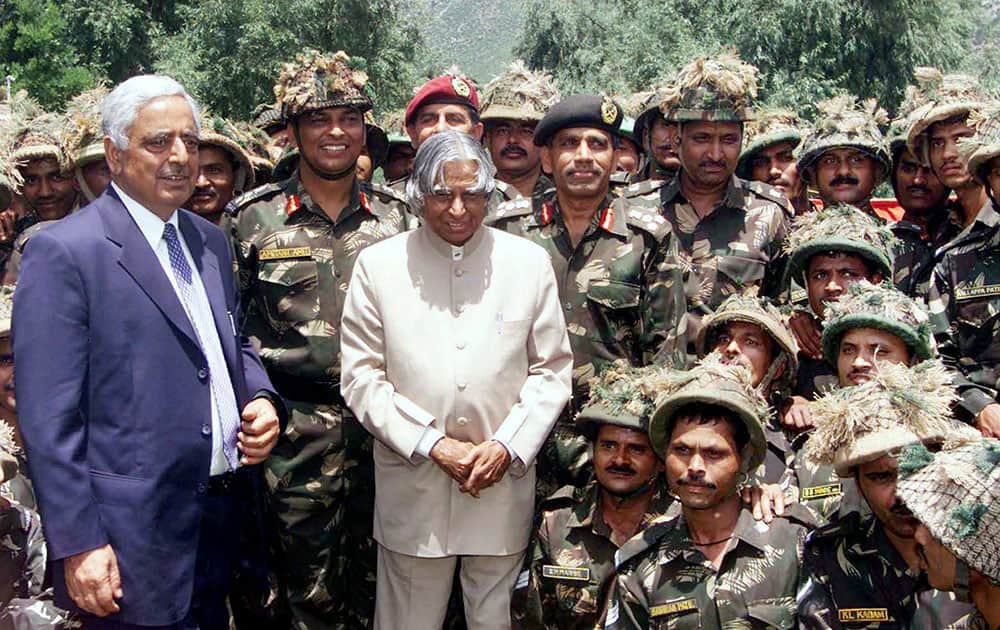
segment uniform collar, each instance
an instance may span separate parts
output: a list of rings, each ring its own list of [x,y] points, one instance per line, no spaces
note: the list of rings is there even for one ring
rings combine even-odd
[[[484,225],[480,225],[467,242],[461,246],[456,246],[446,241],[434,232],[425,222],[417,229],[432,250],[442,257],[452,262],[459,262],[475,253],[484,242],[488,228]]]
[[[297,169],[286,183],[284,191],[286,198],[285,210],[286,216],[291,217],[301,210],[307,210],[312,214],[326,221],[331,222],[323,209],[314,202],[309,194],[304,188],[299,177],[299,173]],[[362,188],[360,180],[355,176],[352,187],[350,199],[347,206],[342,210],[335,223],[339,223],[359,210],[363,210],[370,214],[374,214],[368,195]]]
[[[715,209],[722,207],[726,207],[736,209],[742,209],[744,204],[743,183],[738,177],[732,175],[727,185],[726,191],[720,203]],[[680,181],[680,170],[666,186],[661,188],[663,192],[661,197],[665,204],[674,203],[681,201],[688,202],[681,192]]]
[[[629,233],[625,217],[626,211],[623,200],[613,195],[609,190],[594,217],[590,228],[587,233],[597,229],[622,237],[628,237]],[[539,205],[534,217],[537,225],[544,226],[551,224],[556,219],[560,212],[556,196],[552,190],[553,195],[548,195]]]

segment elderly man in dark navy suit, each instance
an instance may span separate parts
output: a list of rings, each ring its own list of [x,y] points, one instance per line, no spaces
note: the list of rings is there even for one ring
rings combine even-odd
[[[239,331],[240,316],[229,245],[223,231],[179,206],[191,195],[198,172],[198,109],[180,84],[166,76],[135,76],[114,89],[102,105],[102,122],[112,183],[93,204],[36,235],[27,246],[15,302],[14,350],[18,369],[16,388],[21,425],[50,552],[57,603],[79,612],[86,628],[228,628],[225,594],[239,550],[236,533],[253,500],[254,466],[266,459],[277,438],[285,411],[252,347]]]

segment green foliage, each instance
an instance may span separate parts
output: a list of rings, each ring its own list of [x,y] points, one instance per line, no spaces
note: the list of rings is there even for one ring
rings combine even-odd
[[[550,69],[562,83],[564,92],[578,90],[637,91],[649,89],[656,77],[669,73],[699,54],[713,53],[725,46],[736,48],[742,57],[761,68],[763,100],[808,114],[816,101],[846,90],[864,97],[876,97],[890,112],[898,106],[915,65],[934,65],[951,72],[967,60],[985,10],[976,0],[929,0],[915,4],[906,0],[882,0],[878,2],[844,2],[840,0],[752,0],[736,3],[720,0],[679,0],[669,3],[648,3],[635,0],[579,2],[571,0],[533,0],[516,52],[532,66]],[[983,45],[999,58],[995,37],[986,37]],[[983,64],[982,71],[994,68]]]
[[[71,96],[94,85],[96,79],[86,68],[79,66],[79,57],[74,49],[66,40],[70,27],[58,4],[50,0],[7,0],[0,3],[0,58],[4,75],[14,76],[14,90],[25,89],[46,108],[60,107]]]
[[[381,110],[399,106],[408,100],[410,87],[417,79],[414,62],[421,50],[421,40],[416,28],[401,20],[398,0],[289,0],[279,3],[268,0],[204,0],[178,8],[178,16],[185,26],[174,33],[161,36],[153,43],[157,53],[156,69],[174,76],[202,101],[220,114],[245,119],[257,103],[274,101],[271,88],[283,62],[290,60],[305,47],[330,52],[343,48],[349,55],[365,58],[376,105]]]

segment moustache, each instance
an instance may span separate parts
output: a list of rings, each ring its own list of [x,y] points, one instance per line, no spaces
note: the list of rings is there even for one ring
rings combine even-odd
[[[630,467],[616,466],[611,466],[606,469],[608,472],[615,473],[632,475],[636,474],[636,471]]]
[[[717,486],[713,483],[701,480],[693,480],[687,477],[682,477],[677,480],[676,485],[681,486],[687,485],[688,486],[701,487],[709,489],[717,489]]]
[[[189,171],[185,166],[175,167],[168,165],[158,171],[158,176],[163,177],[174,177],[178,176],[189,177]]]
[[[899,502],[890,507],[890,513],[897,516],[904,517],[912,517],[913,515],[912,511],[904,504]]]
[[[196,186],[194,190],[193,195],[209,195],[214,194],[213,188],[209,187],[204,187]]]
[[[718,161],[709,160],[705,160],[700,162],[699,166],[703,168],[709,167],[713,167],[721,169],[725,169],[727,166],[726,160]]]
[[[523,148],[517,145],[507,145],[500,152],[502,156],[509,157],[524,157],[527,155],[527,151]]]
[[[858,185],[859,180],[855,178],[847,176],[848,177],[838,177],[831,181],[831,186],[835,186],[843,184]]]
[[[921,192],[925,194],[930,194],[930,190],[926,186],[920,185],[912,185],[907,187],[908,192],[912,193]]]

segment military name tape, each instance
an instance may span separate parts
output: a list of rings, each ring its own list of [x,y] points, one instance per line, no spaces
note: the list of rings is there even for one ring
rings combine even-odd
[[[589,581],[590,577],[590,572],[589,568],[566,567],[551,565],[543,565],[542,570],[542,574],[544,578],[560,579],[580,581]]]
[[[842,483],[828,484],[803,488],[801,492],[801,499],[808,499],[825,498],[827,497],[838,496],[842,494]]]
[[[852,609],[838,609],[838,615],[840,623],[859,622],[871,622],[875,621],[882,622],[886,622],[891,621],[886,608],[854,608]]]
[[[306,247],[286,248],[280,248],[264,249],[259,252],[259,259],[264,261],[269,260],[276,260],[298,258],[306,258],[312,256],[312,248],[307,246]]]
[[[1000,295],[1000,285],[987,285],[985,286],[969,287],[965,288],[957,287],[954,291],[955,300],[960,301]]]
[[[693,598],[676,601],[654,606],[650,610],[650,616],[655,617],[698,610],[697,601]]]

